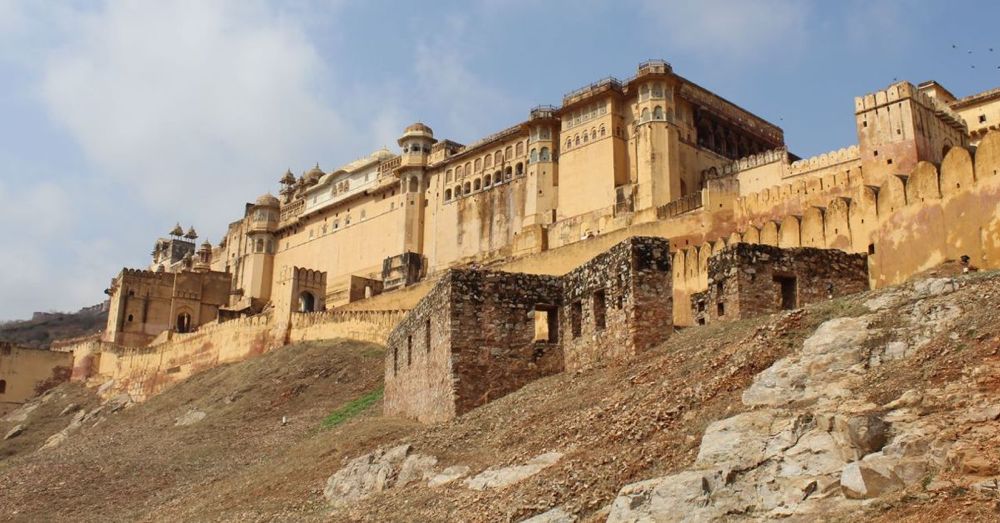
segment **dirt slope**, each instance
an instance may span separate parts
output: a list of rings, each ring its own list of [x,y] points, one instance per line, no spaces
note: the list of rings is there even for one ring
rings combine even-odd
[[[27,320],[19,320],[7,322],[0,324],[0,340],[23,346],[37,348],[48,348],[54,340],[73,338],[97,333],[104,329],[107,321],[108,313],[96,306],[82,309],[74,313],[37,313],[35,318]]]
[[[72,414],[57,415],[70,400],[92,410],[96,403],[77,387],[61,387],[28,416],[29,431],[0,445],[0,519],[38,520],[381,521],[518,521],[558,506],[585,521],[604,521],[608,507],[624,485],[681,471],[693,463],[708,423],[748,410],[739,399],[757,374],[794,351],[827,319],[865,314],[864,302],[879,293],[869,293],[789,313],[730,324],[687,329],[636,363],[549,377],[451,422],[429,427],[380,416],[381,402],[334,428],[320,429],[321,421],[330,413],[382,386],[382,349],[371,344],[337,341],[284,348],[250,361],[205,372],[142,404],[93,418],[60,447],[35,452],[49,434],[67,424]],[[880,405],[913,388],[941,386],[971,373],[985,362],[1000,363],[1000,275],[980,274],[962,280],[961,289],[939,300],[954,300],[964,311],[960,327],[936,335],[915,356],[881,366],[868,376],[867,399]],[[465,464],[474,475],[486,469],[518,464],[547,451],[564,453],[559,462],[507,488],[475,491],[458,481],[431,489],[424,481],[392,488],[332,512],[321,495],[327,478],[359,455],[408,442],[416,452],[438,458],[438,468]],[[908,491],[867,504],[864,514],[845,517],[895,521],[996,520],[995,497],[961,485],[962,463],[932,480],[952,481],[951,487],[918,492]],[[1000,474],[1000,452],[988,430],[975,441],[982,447],[981,475]],[[1000,377],[979,377],[979,392],[1000,399]],[[194,408],[207,416],[191,426],[175,426],[175,420]],[[956,439],[972,430],[956,425]],[[0,421],[0,436],[14,423]]]

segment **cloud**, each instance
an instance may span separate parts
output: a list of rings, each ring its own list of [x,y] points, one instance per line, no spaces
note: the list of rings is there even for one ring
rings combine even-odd
[[[107,2],[92,12],[79,12],[66,40],[43,65],[42,99],[52,119],[73,135],[96,171],[108,176],[153,211],[220,231],[226,222],[239,217],[240,201],[250,199],[270,188],[291,161],[301,170],[315,160],[330,166],[330,145],[342,142],[350,126],[327,104],[326,97],[336,95],[332,75],[306,37],[297,18],[256,2],[220,1],[206,2],[177,0],[160,2]]]
[[[808,34],[806,24],[810,13],[808,4],[794,0],[644,0],[643,6],[653,27],[650,34],[655,38],[664,38],[672,47],[690,52],[704,59],[720,60],[725,63],[742,62],[766,62],[778,55],[783,57],[799,48],[806,42]]]

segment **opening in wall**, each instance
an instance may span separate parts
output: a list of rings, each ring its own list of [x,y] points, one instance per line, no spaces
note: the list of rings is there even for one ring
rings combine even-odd
[[[431,319],[427,319],[425,326],[425,351],[429,354],[431,347]]]
[[[535,331],[534,342],[553,343],[558,343],[558,309],[552,305],[535,305],[534,312]]]
[[[605,292],[603,289],[596,291],[593,295],[593,310],[595,326],[596,330],[603,330],[606,326],[606,309]]]
[[[571,304],[571,330],[573,338],[581,337],[582,331],[582,303],[578,301]]]
[[[406,356],[407,360],[406,362],[408,368],[412,363],[412,336],[407,336],[407,351]]]
[[[4,394],[6,389],[6,380],[0,380],[0,394]]]
[[[781,275],[775,275],[774,280],[780,287],[780,302],[782,310],[789,310],[797,308],[797,279],[795,276]]]

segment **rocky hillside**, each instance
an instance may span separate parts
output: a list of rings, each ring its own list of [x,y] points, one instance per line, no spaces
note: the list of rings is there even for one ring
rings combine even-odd
[[[36,348],[49,348],[52,342],[56,340],[85,336],[102,331],[106,326],[108,315],[101,305],[86,307],[74,313],[51,312],[45,313],[36,312],[30,320],[18,320],[0,323],[0,341],[9,342],[22,346]]]
[[[20,425],[20,434],[0,443],[0,519],[33,521],[49,519],[431,521],[692,521],[749,519],[919,521],[996,521],[1000,467],[1000,274],[982,273],[953,278],[940,273],[908,285],[834,301],[777,316],[685,330],[636,363],[550,377],[450,422],[428,427],[380,416],[381,348],[351,341],[292,346],[247,362],[206,371],[143,404],[133,405],[123,396],[101,406],[90,393],[65,385],[0,422],[2,435]]]

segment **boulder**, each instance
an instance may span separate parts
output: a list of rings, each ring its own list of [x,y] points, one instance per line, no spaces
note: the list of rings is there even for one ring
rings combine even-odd
[[[72,412],[78,409],[79,407],[80,406],[75,403],[71,403],[65,407],[60,413],[59,416],[64,416],[71,412]]]
[[[903,482],[890,468],[881,463],[863,460],[850,463],[842,470],[840,482],[842,491],[845,497],[853,499],[868,499],[877,497],[903,488]]]
[[[440,486],[454,481],[463,477],[469,473],[470,467],[463,465],[449,466],[439,473],[432,476],[428,479],[428,486],[432,488]]]
[[[207,415],[205,412],[193,409],[190,409],[184,414],[176,419],[175,426],[187,426],[192,425],[204,419]]]
[[[23,424],[19,424],[15,426],[5,435],[4,440],[9,440],[18,436],[22,434],[25,430],[25,426]]]
[[[351,461],[344,467],[329,478],[324,491],[324,496],[330,504],[338,507],[386,490],[394,485],[400,468],[406,459],[412,447],[408,443],[386,450],[381,450],[358,457]]]
[[[498,469],[489,469],[472,478],[467,479],[464,483],[468,487],[474,490],[484,490],[505,487],[523,480],[535,474],[557,462],[564,454],[556,452],[550,452],[535,457],[524,464]]]
[[[427,479],[433,474],[437,461],[437,457],[421,454],[411,454],[404,459],[397,476],[396,485],[403,486],[418,481]]]
[[[108,400],[107,404],[109,411],[113,413],[130,406],[134,403],[132,397],[127,393],[120,393]]]
[[[520,523],[574,523],[577,519],[577,518],[560,507],[558,507],[524,520]]]

